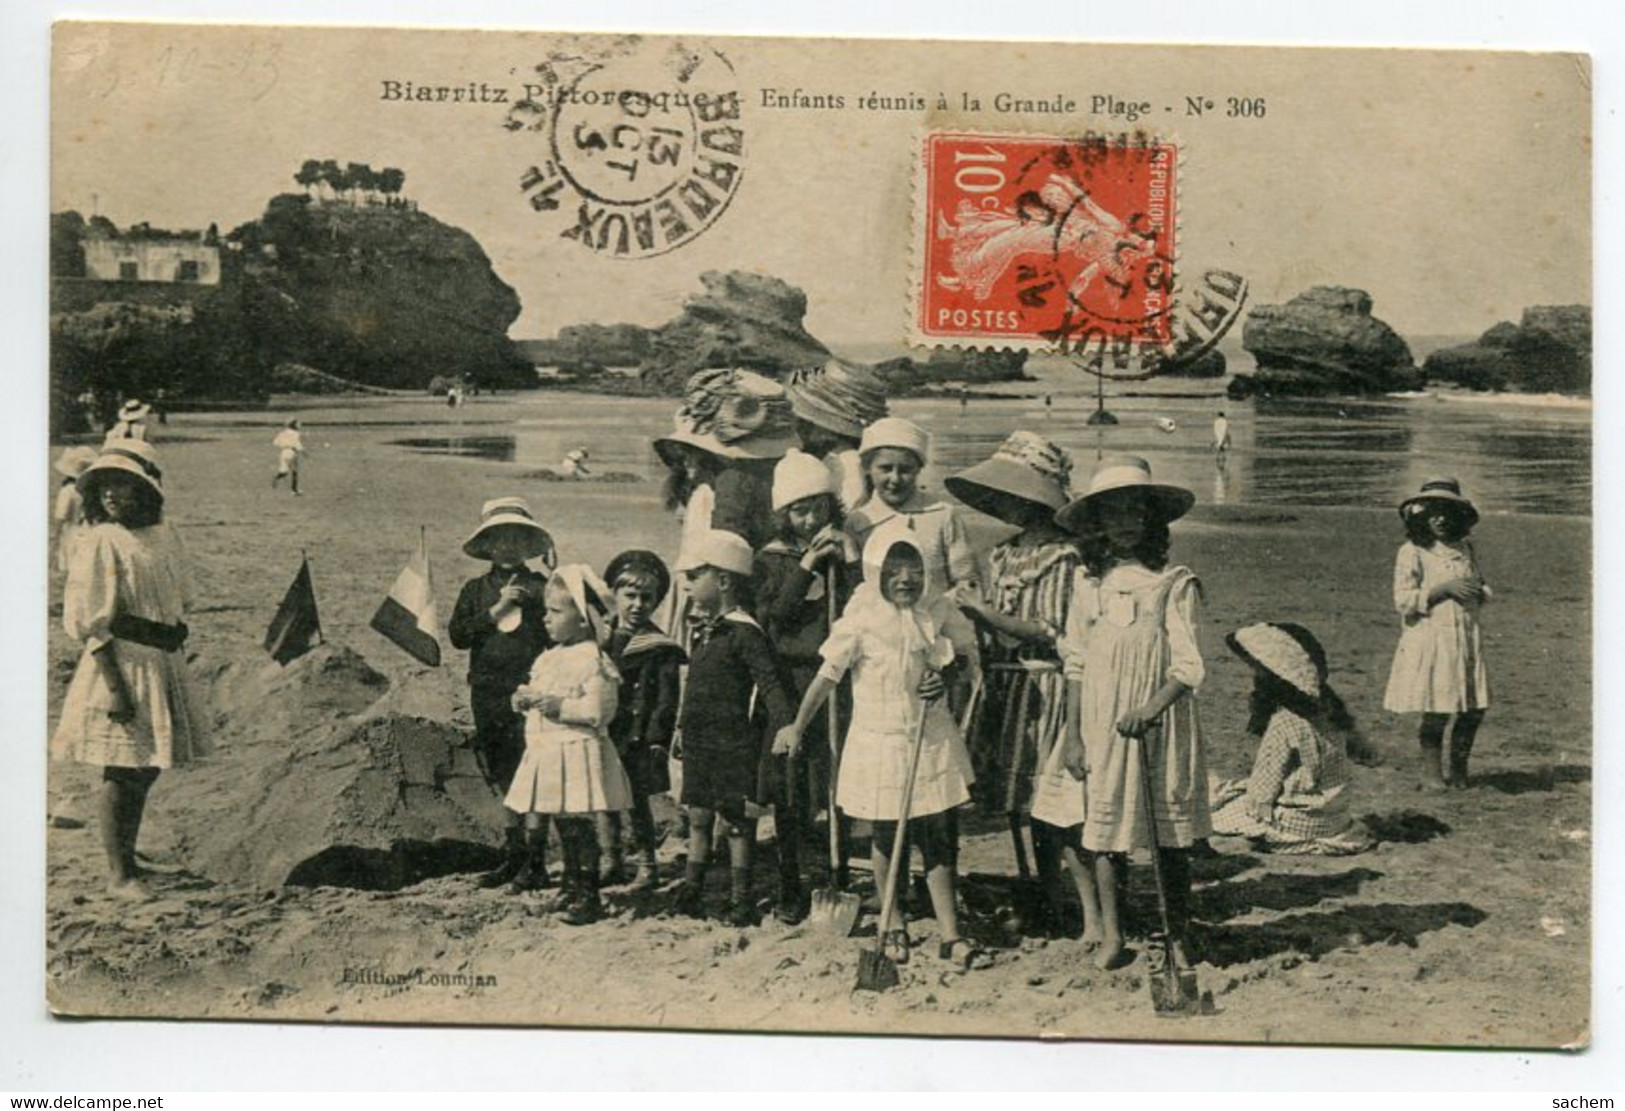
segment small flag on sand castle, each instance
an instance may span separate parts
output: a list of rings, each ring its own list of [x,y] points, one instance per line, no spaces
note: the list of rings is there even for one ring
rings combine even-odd
[[[265,649],[279,665],[285,665],[320,644],[323,640],[308,560],[302,555],[300,568],[280,604],[269,626],[264,643]]]
[[[430,568],[423,533],[420,529],[419,545],[396,580],[390,592],[372,619],[370,626],[427,666],[440,665],[439,625],[433,594]]]

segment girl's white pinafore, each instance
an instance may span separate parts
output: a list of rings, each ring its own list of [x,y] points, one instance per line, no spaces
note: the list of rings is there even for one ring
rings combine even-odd
[[[821,650],[825,663],[818,674],[836,683],[849,669],[852,675],[853,713],[838,771],[836,805],[849,816],[867,820],[899,820],[915,725],[925,712],[924,737],[910,808],[910,818],[945,812],[968,801],[974,774],[964,739],[944,699],[925,704],[916,692],[928,666],[941,669],[953,662],[957,644],[968,659],[975,661],[974,634],[960,611],[947,605],[934,607],[942,622],[926,619],[929,638],[908,637],[901,622],[915,620],[911,611],[893,610],[895,616],[861,612],[852,609],[835,623]]]
[[[1408,542],[1399,548],[1394,573],[1394,601],[1403,623],[1384,699],[1384,708],[1393,712],[1456,713],[1490,706],[1489,684],[1482,651],[1479,612],[1482,603],[1463,604],[1448,598],[1429,607],[1427,598],[1436,587],[1463,576],[1483,583],[1472,547],[1466,540],[1454,545],[1439,540],[1426,549]],[[1491,597],[1486,585],[1484,599]]]
[[[111,625],[116,616],[127,615],[172,625],[182,621],[191,592],[177,535],[164,523],[133,531],[109,522],[88,527],[75,539],[62,605],[66,633],[86,646],[65,697],[62,715],[50,744],[51,757],[102,766],[168,768],[183,765],[211,751],[202,714],[190,683],[184,655],[112,637]],[[133,719],[121,725],[107,716],[111,693],[92,654],[109,642],[134,709]]]
[[[1068,678],[1082,683],[1080,731],[1086,752],[1083,844],[1091,852],[1128,852],[1149,847],[1147,816],[1155,816],[1158,844],[1165,848],[1187,847],[1211,833],[1207,769],[1196,693],[1205,675],[1196,635],[1200,588],[1194,573],[1181,566],[1154,572],[1133,560],[1115,565],[1098,581],[1078,571],[1061,650]],[[1121,735],[1115,725],[1126,712],[1142,707],[1169,678],[1182,682],[1190,691],[1161,716],[1158,729],[1142,740]],[[1042,776],[1032,815],[1060,827],[1076,823],[1075,795],[1044,788],[1063,783],[1055,774]],[[1153,796],[1147,799],[1140,766],[1142,747],[1149,754]],[[1065,746],[1057,745],[1050,756],[1051,772],[1060,771]]]
[[[592,639],[570,645],[548,649],[536,659],[525,687],[533,696],[554,695],[563,698],[557,720],[546,718],[538,708],[527,711],[525,728],[526,748],[503,804],[515,812],[571,815],[628,809],[633,804],[630,783],[607,732],[618,705],[619,674],[607,656]]]

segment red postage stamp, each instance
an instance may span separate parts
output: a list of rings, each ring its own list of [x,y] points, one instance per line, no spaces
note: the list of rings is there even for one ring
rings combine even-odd
[[[1162,346],[1170,342],[1177,218],[1178,151],[1172,143],[1145,136],[1022,137],[952,133],[928,135],[923,150],[919,261],[912,333],[916,342],[1034,348],[1090,343]]]

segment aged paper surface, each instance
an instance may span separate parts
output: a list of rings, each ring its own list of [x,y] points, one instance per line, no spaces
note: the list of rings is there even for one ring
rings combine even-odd
[[[47,931],[50,1004],[62,1014],[1352,1043],[1563,1046],[1588,1038],[1590,920],[1590,92],[1586,58],[1548,54],[596,36],[525,33],[61,23],[53,47],[52,449],[93,446],[136,398],[193,582],[183,656],[211,753],[157,777],[136,847],[146,892],[109,888],[99,762],[53,761]],[[720,837],[701,919],[677,913],[686,843],[670,796],[657,797],[659,886],[604,885],[600,919],[572,927],[562,893],[480,888],[504,835],[452,620],[460,586],[486,569],[462,549],[489,499],[523,496],[565,564],[605,565],[634,547],[676,562],[684,523],[666,509],[659,457],[690,371],[739,366],[779,379],[835,357],[879,375],[891,412],[931,431],[930,494],[1025,429],[1067,451],[1078,496],[1101,457],[1134,454],[1196,503],[1172,528],[1171,561],[1200,575],[1201,734],[1209,804],[1254,768],[1250,670],[1225,635],[1266,620],[1308,627],[1376,762],[1349,766],[1340,803],[1375,843],[1352,856],[1302,855],[1220,833],[1191,858],[1190,935],[1202,1014],[1164,1022],[1152,1007],[1160,925],[1149,855],[1128,861],[1123,959],[1107,970],[1076,932],[1073,873],[1025,879],[1045,854],[1024,830],[1018,855],[1006,819],[1036,761],[1005,673],[991,669],[971,735],[977,799],[957,815],[958,925],[992,966],[961,971],[924,884],[906,900],[915,945],[888,992],[853,991],[877,916],[865,907],[854,938],[779,920],[781,822],[763,820],[748,899],[762,924],[730,924],[726,839]],[[1487,705],[1461,790],[1428,793],[1419,714],[1387,712],[1403,622],[1394,602],[1400,502],[1447,475],[1476,508],[1474,573],[1494,588],[1472,651],[1469,704]],[[105,693],[68,694],[83,651],[62,620],[82,608],[52,572],[51,729],[107,715]],[[796,873],[804,888],[828,888],[822,816],[809,813]],[[868,827],[853,826],[849,888],[874,902]],[[1012,530],[960,509],[979,560]],[[300,590],[314,596],[321,636],[301,627]],[[272,442],[296,419],[298,450]]]

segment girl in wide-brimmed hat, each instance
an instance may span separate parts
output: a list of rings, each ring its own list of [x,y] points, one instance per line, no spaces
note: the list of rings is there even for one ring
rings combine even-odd
[[[193,697],[183,651],[188,632],[184,619],[190,592],[179,541],[163,521],[162,473],[155,450],[143,440],[122,440],[106,446],[77,480],[88,526],[75,545],[64,594],[63,621],[69,635],[86,646],[65,697],[61,718],[51,741],[51,756],[101,766],[104,786],[99,812],[102,841],[108,859],[112,894],[125,899],[147,896],[135,850],[149,792],[161,769],[185,765],[210,751],[203,720]]]
[[[526,678],[535,659],[551,644],[545,625],[544,589],[555,558],[553,541],[521,497],[491,499],[483,505],[480,525],[463,544],[465,555],[489,562],[489,570],[463,583],[447,630],[454,648],[469,651],[470,705],[474,720],[473,750],[488,785],[500,796],[507,792],[524,751],[524,719],[512,705],[512,695]],[[519,892],[546,885],[545,830],[527,854],[520,812],[509,810],[506,816],[504,864],[480,879],[481,886],[495,887],[512,882]],[[539,573],[526,564],[538,558],[547,570]]]
[[[1093,575],[1078,574],[1060,648],[1068,680],[1068,725],[1062,756],[1067,772],[1086,783],[1083,848],[1092,855],[1101,909],[1101,936],[1095,963],[1104,969],[1117,966],[1125,958],[1118,904],[1119,883],[1129,852],[1150,847],[1148,823],[1155,820],[1176,962],[1189,966],[1187,938],[1191,873],[1187,849],[1211,833],[1204,742],[1194,693],[1205,677],[1198,643],[1200,584],[1189,568],[1168,565],[1169,525],[1190,509],[1195,497],[1186,489],[1154,482],[1147,461],[1123,455],[1104,459],[1093,473],[1087,491],[1056,514],[1058,523],[1083,537],[1099,539],[1101,554]],[[1147,760],[1153,792],[1145,794],[1140,761]]]
[[[1254,678],[1248,732],[1260,738],[1250,777],[1214,785],[1211,795],[1215,833],[1249,837],[1262,849],[1281,854],[1346,855],[1366,851],[1375,843],[1366,827],[1350,813],[1349,741],[1356,737],[1354,722],[1328,680],[1327,658],[1318,640],[1303,626],[1290,623],[1259,623],[1229,634],[1227,645],[1253,668]]]
[[[989,552],[989,581],[984,591],[969,586],[956,591],[955,600],[988,634],[991,679],[988,706],[971,741],[983,803],[1008,816],[1019,853],[1024,822],[1031,815],[1034,846],[1051,920],[1018,925],[1050,932],[1062,929],[1062,866],[1070,869],[1079,893],[1086,937],[1099,938],[1098,910],[1092,875],[1080,860],[1085,788],[1060,767],[1059,743],[1066,721],[1066,688],[1057,646],[1070,604],[1075,574],[1083,565],[1082,542],[1055,524],[1055,513],[1068,503],[1071,459],[1061,448],[1032,432],[1014,432],[989,459],[945,480],[948,490],[968,506],[1022,530]],[[1035,801],[1035,777],[1039,783],[1044,806]]]
[[[132,398],[123,403],[118,411],[115,421],[107,430],[104,442],[109,445],[125,440],[139,440],[144,441],[148,438],[146,421],[152,410],[150,405],[137,399]]]
[[[1408,537],[1396,556],[1393,584],[1394,603],[1403,623],[1384,699],[1386,710],[1422,714],[1419,737],[1423,766],[1421,787],[1426,790],[1467,787],[1469,756],[1490,698],[1480,630],[1480,607],[1493,596],[1481,573],[1469,535],[1479,515],[1454,478],[1432,478],[1423,483],[1419,492],[1400,503],[1399,511]],[[1447,775],[1443,765],[1444,737],[1453,714]]]

